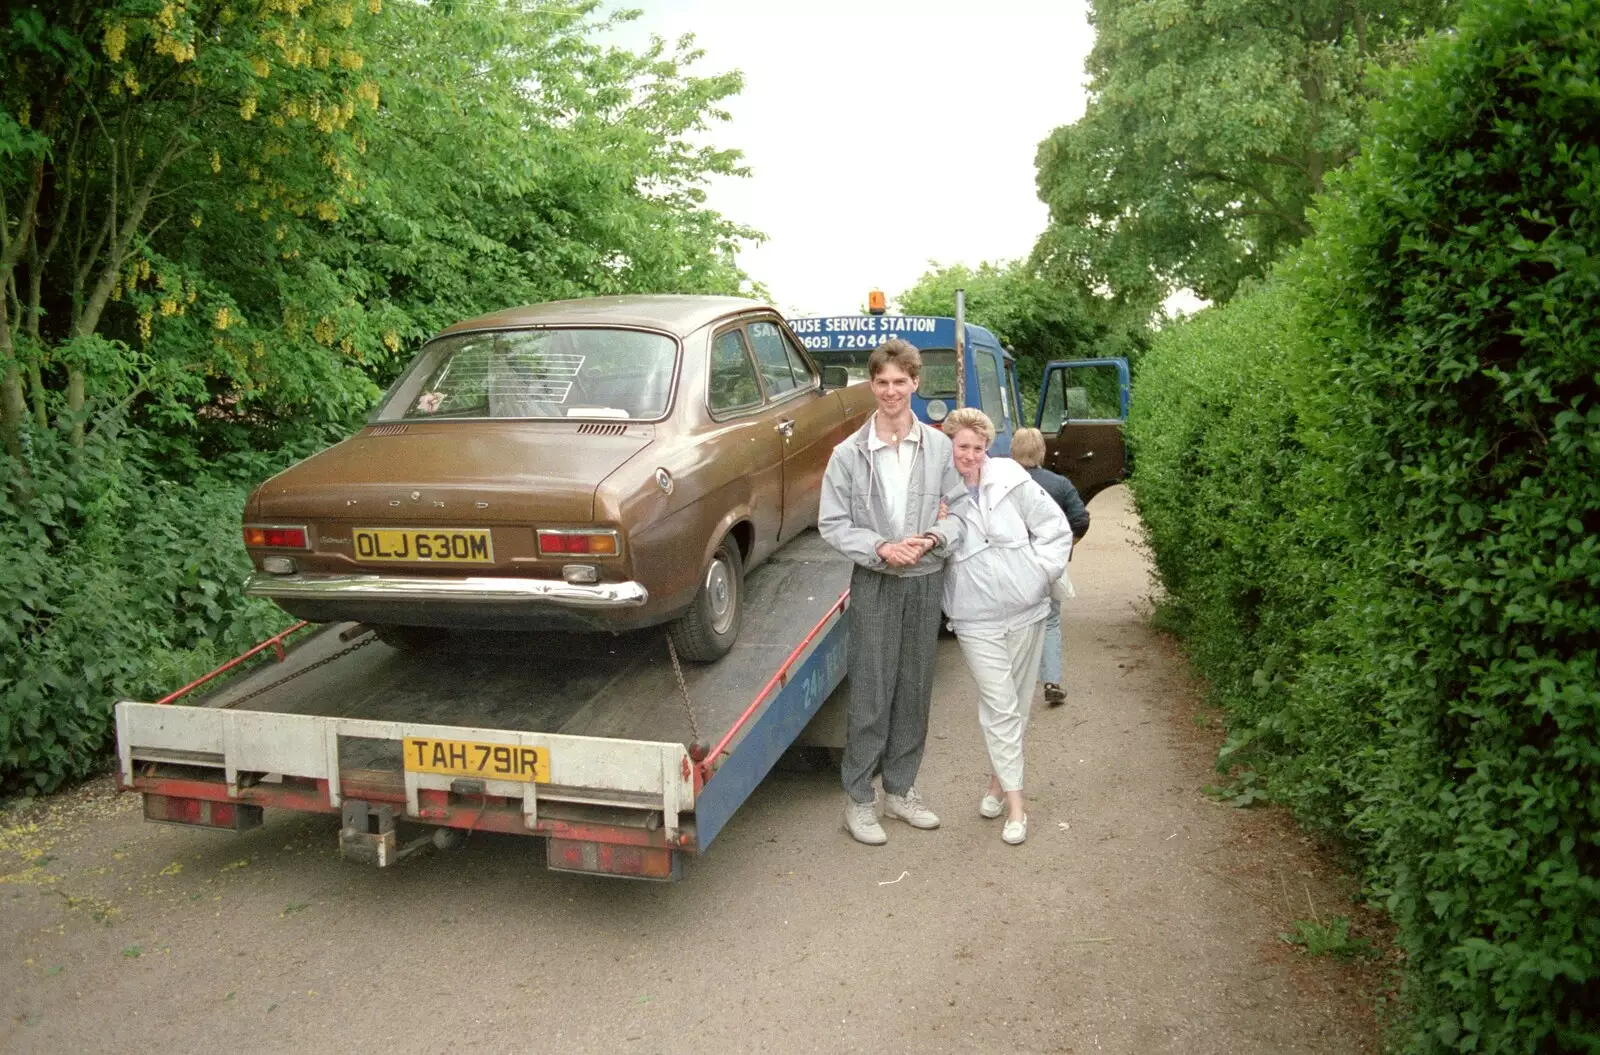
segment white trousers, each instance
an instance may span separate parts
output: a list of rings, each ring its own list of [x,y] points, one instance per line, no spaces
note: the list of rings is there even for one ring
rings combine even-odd
[[[1023,786],[1023,741],[1043,649],[1045,620],[1041,619],[1019,630],[969,631],[957,635],[964,658],[978,686],[980,726],[986,741],[993,771],[1005,791],[1020,791]]]

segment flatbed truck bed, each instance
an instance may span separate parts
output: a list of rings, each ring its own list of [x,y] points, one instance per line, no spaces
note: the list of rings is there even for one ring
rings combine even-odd
[[[116,708],[119,786],[143,794],[147,819],[238,830],[259,825],[265,807],[341,814],[341,846],[348,857],[387,866],[431,839],[442,846],[461,831],[482,830],[543,836],[550,868],[655,879],[678,878],[683,856],[702,853],[779,757],[801,737],[843,680],[850,564],[808,531],[745,575],[742,627],[734,649],[711,665],[679,664],[663,627],[619,635],[442,633],[436,648],[397,651],[360,624],[297,627],[251,651],[277,657],[202,692],[238,660],[156,703],[122,701]],[[807,739],[818,746],[842,747],[837,716],[817,722]],[[435,834],[400,843],[396,821],[435,826]]]

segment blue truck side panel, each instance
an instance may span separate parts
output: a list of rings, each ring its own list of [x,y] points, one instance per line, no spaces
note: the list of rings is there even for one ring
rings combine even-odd
[[[848,611],[840,611],[829,617],[832,623],[817,634],[808,654],[792,668],[788,678],[699,793],[695,804],[696,850],[703,853],[722,828],[766,776],[781,755],[791,746],[830,695],[845,677]]]

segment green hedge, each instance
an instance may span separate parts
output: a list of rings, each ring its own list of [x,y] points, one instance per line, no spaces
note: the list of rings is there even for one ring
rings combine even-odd
[[[1316,219],[1317,234],[1271,283],[1161,335],[1139,375],[1129,429],[1136,451],[1135,495],[1172,614],[1231,723],[1224,764],[1244,763],[1307,824],[1340,833],[1361,856],[1406,950],[1407,1051],[1600,1052],[1600,691],[1600,134],[1600,3],[1485,0],[1465,5],[1457,32],[1428,46],[1416,67],[1392,75],[1361,159],[1336,177]]]
[[[0,649],[0,790],[46,792],[103,767],[112,730],[112,707],[118,698],[153,699],[207,671],[288,623],[272,603],[243,598],[239,589],[248,567],[239,526],[248,480],[263,478],[289,455],[259,455],[176,482],[156,476],[143,457],[142,435],[96,436],[76,457],[64,450],[52,430],[33,433],[26,480],[18,477],[18,462],[0,456]]]

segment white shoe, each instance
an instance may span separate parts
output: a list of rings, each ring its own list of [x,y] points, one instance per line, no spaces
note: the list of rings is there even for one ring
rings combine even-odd
[[[858,803],[853,800],[848,800],[845,810],[845,825],[851,836],[861,843],[869,845],[883,845],[889,840],[878,820],[872,803]]]
[[[926,830],[935,829],[940,826],[940,819],[923,802],[914,787],[907,790],[905,797],[886,793],[884,812],[886,816],[896,817],[917,828]]]
[[[997,818],[1005,811],[1004,800],[991,794],[985,794],[980,802],[979,809],[980,816],[990,819]]]
[[[1002,840],[1008,844],[1017,845],[1025,841],[1027,833],[1027,819],[1026,815],[1019,821],[1007,820],[1002,831]]]

